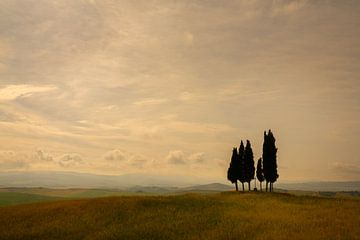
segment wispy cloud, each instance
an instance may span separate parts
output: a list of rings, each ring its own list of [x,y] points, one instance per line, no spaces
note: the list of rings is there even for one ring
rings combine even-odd
[[[360,176],[360,162],[356,163],[334,162],[336,163],[332,164],[332,170],[340,174],[349,175],[355,175],[359,180]]]
[[[13,151],[0,151],[0,168],[3,170],[22,170],[27,169],[30,165],[28,156],[25,154],[19,154]]]
[[[148,98],[150,99],[144,99],[134,102],[134,105],[141,106],[158,105],[162,104],[168,101],[167,99],[161,98],[157,99],[153,98]]]
[[[42,93],[52,91],[57,89],[57,87],[49,85],[45,86],[39,86],[31,85],[22,84],[18,85],[8,85],[1,88],[0,89],[0,101],[8,101],[13,100],[20,97],[25,98],[37,93]]]
[[[290,14],[295,12],[305,7],[308,1],[309,0],[274,0],[273,3],[272,13],[274,16],[284,14]]]

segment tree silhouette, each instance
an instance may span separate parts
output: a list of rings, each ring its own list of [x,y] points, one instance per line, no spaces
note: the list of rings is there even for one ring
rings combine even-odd
[[[233,151],[229,168],[228,169],[227,177],[230,182],[234,184],[235,184],[236,190],[237,192],[238,190],[238,185],[237,181],[239,177],[239,170],[238,172],[239,166],[239,160],[237,150],[237,148],[233,148]]]
[[[256,176],[258,180],[260,183],[260,191],[262,191],[262,182],[264,181],[264,177],[262,165],[262,158],[260,158],[257,163],[256,174]]]
[[[244,156],[245,154],[245,148],[243,142],[244,141],[241,141],[239,149],[239,155],[238,153],[239,163],[239,180],[242,184],[242,189],[244,192],[244,184],[247,180],[246,175],[246,169]]]
[[[264,177],[266,181],[266,191],[268,191],[268,185],[270,182],[270,192],[274,191],[273,190],[273,183],[276,182],[276,181],[279,176],[277,172],[277,161],[276,163],[277,158],[276,153],[277,155],[277,149],[275,145],[275,141],[276,141],[271,131],[272,130],[269,130],[267,135],[265,130],[264,134],[263,155],[263,167]]]
[[[244,156],[245,170],[245,178],[247,183],[248,181],[249,192],[250,190],[250,183],[252,179],[254,179],[255,172],[254,161],[253,153],[250,142],[251,141],[247,140]]]

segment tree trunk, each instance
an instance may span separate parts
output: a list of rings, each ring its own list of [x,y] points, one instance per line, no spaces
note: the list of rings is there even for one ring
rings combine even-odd
[[[270,192],[273,192],[273,186],[271,181],[270,184]]]
[[[262,182],[260,182],[260,190],[262,193]]]
[[[236,192],[238,192],[238,182],[237,181],[235,182]]]
[[[250,184],[250,180],[248,183],[248,188],[249,192],[251,190],[250,187],[251,189]]]
[[[268,192],[268,181],[266,181],[266,192]]]
[[[244,193],[244,183],[242,181],[242,189]]]

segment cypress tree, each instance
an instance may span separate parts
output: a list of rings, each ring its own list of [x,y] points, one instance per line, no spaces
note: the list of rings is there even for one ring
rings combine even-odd
[[[268,183],[270,178],[269,161],[268,144],[268,137],[266,131],[264,131],[264,136],[263,149],[263,153],[262,157],[263,161],[263,170],[264,176],[266,183],[266,193],[268,190]]]
[[[273,134],[270,129],[268,133],[268,139],[270,159],[270,176],[269,180],[270,184],[270,191],[273,192],[273,183],[276,182],[279,176],[277,170],[277,149],[275,143],[276,139],[274,138]]]
[[[238,191],[238,185],[237,181],[239,177],[238,171],[239,167],[239,160],[237,150],[237,148],[233,148],[233,151],[229,168],[228,167],[227,177],[230,182],[234,184],[235,184],[236,191]]]
[[[241,141],[239,149],[239,156],[238,154],[239,160],[239,180],[242,184],[242,189],[244,192],[244,184],[247,180],[246,175],[246,169],[244,155],[245,157],[245,150],[244,146],[243,141]]]
[[[253,153],[250,142],[251,141],[247,140],[244,156],[245,168],[245,178],[247,183],[248,181],[249,192],[250,190],[250,183],[252,179],[254,179],[255,172],[254,161]]]
[[[264,177],[262,165],[262,158],[260,158],[257,163],[256,176],[260,183],[260,191],[262,191],[262,182],[264,181]]]
[[[273,184],[277,179],[279,175],[278,176],[277,169],[277,159],[276,155],[277,153],[277,149],[275,145],[275,139],[271,131],[272,130],[269,130],[267,135],[265,130],[264,134],[263,155],[263,167],[264,177],[266,181],[266,191],[268,191],[268,185],[270,182],[270,191],[274,190],[273,189]]]

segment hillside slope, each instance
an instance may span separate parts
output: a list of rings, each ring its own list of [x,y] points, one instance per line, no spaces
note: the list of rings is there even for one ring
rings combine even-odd
[[[360,201],[355,199],[321,198],[315,197],[295,196],[283,194],[247,193],[238,194],[234,193],[225,193],[221,194],[201,195],[194,194],[171,196],[142,196],[116,197],[50,202],[20,205],[16,206],[0,207],[0,239],[166,239],[332,239],[358,239],[360,235]]]
[[[1,192],[0,190],[0,206],[14,205],[18,204],[31,203],[38,202],[51,201],[60,200],[64,198],[58,197],[46,196],[42,195],[25,193],[13,192]]]

